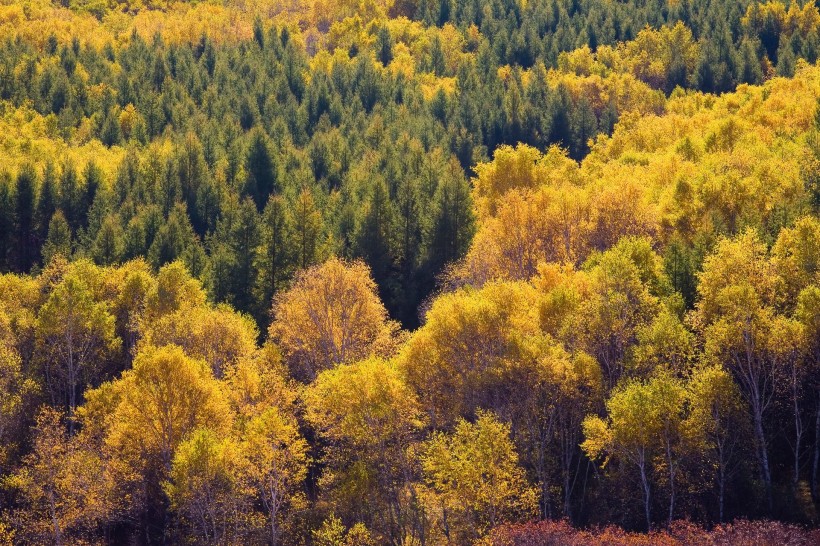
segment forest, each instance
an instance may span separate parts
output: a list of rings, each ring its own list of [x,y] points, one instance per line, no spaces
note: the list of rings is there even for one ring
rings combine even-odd
[[[778,0],[0,0],[0,545],[192,544],[301,546],[814,545],[820,537],[820,2]]]

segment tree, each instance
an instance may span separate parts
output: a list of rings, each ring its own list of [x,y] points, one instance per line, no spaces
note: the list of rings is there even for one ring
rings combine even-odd
[[[323,225],[321,214],[316,207],[313,194],[309,188],[303,188],[299,193],[295,201],[291,206],[292,210],[293,225],[297,255],[297,265],[303,269],[307,268],[317,262],[320,257],[320,237],[322,233]]]
[[[726,370],[718,366],[706,366],[696,369],[687,385],[688,399],[691,405],[690,414],[687,419],[687,426],[696,439],[704,441],[704,447],[709,453],[709,459],[715,462],[718,503],[718,521],[722,523],[725,517],[725,500],[728,483],[738,470],[742,435],[747,423],[744,417],[743,401],[737,385]]]
[[[223,242],[225,251],[229,253],[231,266],[226,282],[228,286],[216,291],[219,294],[227,293],[229,302],[240,311],[249,312],[254,308],[253,287],[255,275],[254,262],[259,241],[258,213],[252,201],[247,199],[235,208],[229,209],[219,221],[215,237]]]
[[[292,219],[289,214],[285,200],[280,196],[270,196],[260,222],[260,237],[261,243],[257,246],[254,267],[257,274],[254,287],[257,306],[256,319],[262,324],[267,324],[269,311],[275,294],[285,287],[295,270],[297,260]]]
[[[266,134],[260,130],[256,130],[252,136],[250,147],[247,154],[246,165],[247,176],[246,185],[246,192],[254,201],[258,210],[262,210],[267,202],[270,195],[279,191],[278,182],[278,168]]]
[[[13,247],[14,219],[13,194],[11,186],[11,178],[7,173],[3,173],[0,177],[0,266],[4,272],[11,269],[11,250]]]
[[[808,383],[814,390],[816,400],[814,434],[815,439],[820,437],[820,382],[817,378],[817,370],[820,365],[820,285],[811,285],[802,290],[798,297],[798,304],[794,317],[801,323],[806,342],[806,363],[808,367],[808,376],[813,379]],[[811,471],[811,482],[812,494],[814,498],[820,497],[819,485],[820,479],[820,443],[815,440]]]
[[[438,272],[447,264],[463,257],[467,252],[475,230],[475,225],[468,183],[457,163],[451,161],[443,178],[437,186],[432,213],[433,217],[426,239],[427,245],[427,259],[432,271]]]
[[[171,508],[178,516],[184,526],[192,529],[191,536],[201,543],[218,544],[238,540],[248,539],[248,529],[253,524],[251,490],[243,481],[244,462],[239,445],[231,436],[221,437],[209,429],[201,428],[192,432],[175,450],[168,481],[163,485],[171,504]]]
[[[41,244],[45,241],[48,233],[50,221],[52,216],[55,212],[58,204],[57,185],[57,177],[54,164],[50,161],[45,167],[42,181],[41,182],[35,213],[35,220],[38,239],[38,243]]]
[[[71,240],[71,230],[61,210],[57,210],[51,217],[49,222],[48,235],[42,248],[43,264],[46,265],[56,256],[61,256],[65,258],[70,258],[72,249]]]
[[[57,545],[85,542],[100,537],[100,529],[113,515],[114,504],[110,497],[110,486],[104,464],[92,450],[86,449],[79,438],[67,436],[60,412],[44,407],[37,415],[34,430],[32,452],[24,458],[22,467],[9,477],[9,485],[20,494],[21,506],[13,514],[13,521],[21,539],[37,543],[47,542]]]
[[[303,504],[300,487],[307,475],[309,459],[308,452],[309,446],[299,433],[297,421],[276,407],[271,407],[252,419],[245,426],[241,447],[247,458],[247,482],[266,510],[271,544],[276,545],[282,543],[283,532],[282,525],[287,508],[299,509]]]
[[[377,284],[383,285],[392,269],[393,263],[391,248],[391,237],[394,218],[391,204],[388,197],[387,189],[383,181],[377,180],[373,186],[373,192],[369,201],[365,207],[354,237],[354,251],[356,256],[361,258],[367,263]]]
[[[189,357],[205,360],[215,377],[222,378],[229,369],[242,359],[250,357],[255,350],[258,332],[252,320],[223,304],[213,308],[202,305],[187,307],[164,315],[142,326],[143,342],[156,346],[175,345],[182,348]]]
[[[175,454],[180,445],[198,429],[207,428],[221,438],[229,431],[233,416],[221,385],[213,376],[209,366],[203,361],[187,357],[181,348],[173,346],[157,347],[145,346],[136,354],[132,369],[125,371],[120,378],[88,392],[82,411],[84,429],[100,437],[107,458],[117,463],[117,494],[127,499],[131,517],[139,517],[144,523],[146,536],[156,535],[157,529],[151,529],[151,522],[159,525],[161,533],[167,523],[167,495],[162,486],[171,476]]]
[[[128,457],[148,457],[143,464],[157,463],[166,470],[170,469],[174,451],[185,436],[199,426],[206,426],[217,432],[223,431],[231,415],[219,386],[205,362],[187,357],[179,347],[169,346],[157,348],[148,346],[139,352],[131,369],[111,385],[120,395],[111,417],[108,441],[111,445],[128,450]],[[96,391],[98,397],[105,391]]]
[[[346,262],[333,257],[323,265],[313,267],[301,273],[288,291],[277,295],[274,300],[273,309],[274,320],[269,331],[271,337],[281,346],[287,362],[295,376],[306,381],[312,380],[320,371],[342,363],[361,359],[373,353],[390,352],[397,325],[388,319],[386,310],[379,299],[368,268],[360,262]]]
[[[526,367],[530,356],[527,341],[538,336],[538,323],[534,316],[536,295],[532,288],[522,283],[489,283],[480,290],[464,289],[440,296],[427,313],[424,326],[415,332],[400,352],[398,359],[406,374],[409,382],[419,394],[420,399],[434,427],[452,426],[460,417],[472,418],[479,408],[492,409],[501,414],[507,414],[509,403],[521,401],[516,397],[510,397],[514,375],[521,368]]]
[[[20,441],[23,435],[24,424],[33,396],[37,391],[37,386],[35,382],[24,375],[20,356],[16,350],[8,345],[5,340],[0,339],[0,391],[4,394],[0,404],[0,441],[2,445],[0,449],[0,471],[5,472],[6,467],[13,461],[18,449]],[[0,315],[0,324],[9,320],[4,315]],[[8,325],[3,323],[2,328]]]
[[[676,497],[675,484],[684,432],[685,389],[681,381],[666,373],[660,373],[646,382],[631,381],[616,389],[606,402],[607,417],[589,416],[583,421],[584,439],[582,447],[589,457],[594,460],[603,456],[605,466],[612,458],[636,466],[640,477],[646,527],[652,529],[652,482],[653,460],[658,454],[665,459],[669,489],[669,524],[673,520]]]
[[[423,415],[415,394],[405,381],[398,367],[391,363],[372,357],[365,360],[323,371],[305,392],[306,417],[327,445],[324,462],[327,466],[326,493],[336,512],[349,521],[361,521],[386,543],[399,545],[423,528],[418,519],[418,510],[412,501],[417,494],[411,480],[413,473],[413,461],[408,449],[423,425]]]
[[[95,239],[93,244],[92,253],[95,263],[105,266],[115,264],[119,262],[123,253],[123,238],[122,229],[117,218],[112,215],[110,215],[105,218]]]
[[[384,67],[388,66],[393,59],[394,54],[393,51],[395,44],[394,40],[387,25],[383,25],[378,28],[376,39],[376,43],[375,45],[377,57]]]
[[[723,239],[712,254],[706,258],[698,287],[699,301],[695,309],[704,335],[706,358],[722,364],[733,373],[749,405],[755,441],[755,452],[769,508],[772,508],[772,478],[769,460],[768,439],[765,429],[765,418],[775,396],[775,385],[781,375],[783,360],[777,356],[779,352],[779,340],[769,335],[789,319],[777,314],[772,305],[777,281],[767,256],[766,249],[755,232],[749,230],[735,239]]]
[[[435,493],[431,509],[440,513],[440,519],[437,523],[448,542],[463,543],[479,538],[501,523],[515,521],[532,516],[535,506],[535,493],[526,483],[523,470],[518,466],[518,457],[509,436],[509,425],[500,422],[490,413],[480,412],[474,424],[460,419],[451,435],[436,433],[425,443],[421,458],[425,479]]]
[[[75,424],[75,412],[81,398],[83,386],[89,383],[93,386],[101,381],[105,362],[120,346],[121,340],[114,335],[114,319],[106,303],[96,301],[85,279],[76,274],[69,274],[54,289],[39,311],[35,327],[36,345],[36,358],[43,370],[47,389],[54,405],[62,404],[68,411],[69,432],[73,435]]]
[[[20,171],[16,179],[14,195],[15,225],[15,231],[17,266],[17,271],[28,272],[35,262],[37,253],[34,229],[35,213],[35,196],[37,181],[37,175],[33,165],[26,165]]]
[[[646,332],[645,328],[659,311],[659,300],[650,291],[654,274],[660,267],[659,259],[650,253],[653,273],[640,268],[640,261],[631,252],[629,239],[623,239],[623,243],[587,261],[589,272],[589,292],[572,318],[575,332],[568,332],[579,346],[597,359],[605,374],[610,388],[614,387],[624,372],[631,347],[635,344],[639,331]],[[659,270],[657,275],[663,275]]]
[[[206,295],[200,282],[192,277],[182,262],[176,261],[162,267],[156,277],[156,284],[148,294],[145,308],[144,321],[149,322],[154,321],[164,315],[180,311],[186,310],[205,305]]]
[[[74,233],[81,227],[81,191],[75,164],[69,161],[63,164],[62,172],[60,180],[59,201],[59,207],[63,212],[69,225]]]

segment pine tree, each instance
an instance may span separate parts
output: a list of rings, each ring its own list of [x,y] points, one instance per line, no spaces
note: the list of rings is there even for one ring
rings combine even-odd
[[[320,238],[322,234],[323,224],[321,215],[316,207],[312,191],[308,188],[303,188],[291,206],[297,254],[297,264],[303,269],[317,262],[320,257]]]
[[[91,254],[95,262],[100,265],[105,266],[116,264],[120,261],[123,251],[123,240],[122,229],[115,215],[109,215],[103,222],[94,240]]]
[[[65,258],[70,258],[72,250],[71,231],[70,227],[62,211],[58,209],[52,216],[49,225],[47,238],[42,248],[42,261],[43,265],[47,265],[55,256],[59,255]]]
[[[76,169],[72,161],[68,161],[63,165],[63,169],[60,181],[60,190],[59,207],[62,211],[72,231],[76,232],[79,228],[81,224],[81,220],[82,198]]]
[[[363,258],[370,268],[374,279],[379,286],[383,286],[392,267],[392,259],[390,239],[394,218],[386,186],[383,181],[377,180],[374,184],[371,196],[358,226],[354,241],[354,255]]]
[[[278,291],[285,287],[288,280],[292,277],[296,263],[296,251],[292,220],[289,215],[286,202],[281,196],[271,196],[261,218],[260,227],[260,238],[261,244],[257,247],[255,265],[256,276],[255,285],[256,313],[257,319],[262,325],[266,325],[270,307],[274,296]]]
[[[246,184],[246,195],[251,197],[259,210],[263,209],[270,195],[279,191],[278,182],[278,167],[274,156],[271,150],[267,137],[263,131],[258,130],[253,134],[246,160],[247,179]]]
[[[40,189],[35,214],[35,221],[38,241],[41,245],[48,235],[49,225],[52,216],[56,210],[58,200],[57,191],[57,177],[54,164],[50,161],[45,165],[43,179],[40,185]]]
[[[0,174],[0,272],[4,272],[10,270],[10,257],[13,244],[14,217],[13,194],[10,177],[7,173]]]
[[[385,68],[393,60],[393,48],[395,43],[389,29],[385,24],[379,27],[376,39],[376,52],[379,60]]]
[[[16,258],[16,270],[23,272],[28,272],[36,260],[37,251],[35,241],[34,225],[35,209],[35,194],[37,182],[37,175],[33,165],[27,164],[21,168],[16,179],[14,197]]]
[[[431,223],[426,239],[428,269],[435,273],[441,271],[446,264],[461,258],[467,251],[475,229],[470,194],[470,187],[459,165],[451,161],[446,174],[439,184],[435,195]]]

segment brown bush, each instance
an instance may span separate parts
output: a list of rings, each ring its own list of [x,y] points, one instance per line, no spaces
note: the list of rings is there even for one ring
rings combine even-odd
[[[591,530],[576,529],[565,521],[545,521],[501,526],[493,530],[485,542],[486,546],[688,546],[809,546],[820,544],[820,532],[781,522],[741,520],[709,530],[687,522],[675,522],[668,530],[645,533],[628,532],[613,526]]]

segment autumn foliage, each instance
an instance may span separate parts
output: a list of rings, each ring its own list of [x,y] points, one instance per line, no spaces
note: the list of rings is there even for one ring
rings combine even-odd
[[[580,0],[235,0],[228,2],[21,0],[0,5],[0,544],[258,544],[312,546],[816,544],[820,517],[820,29],[820,12],[813,2]]]

